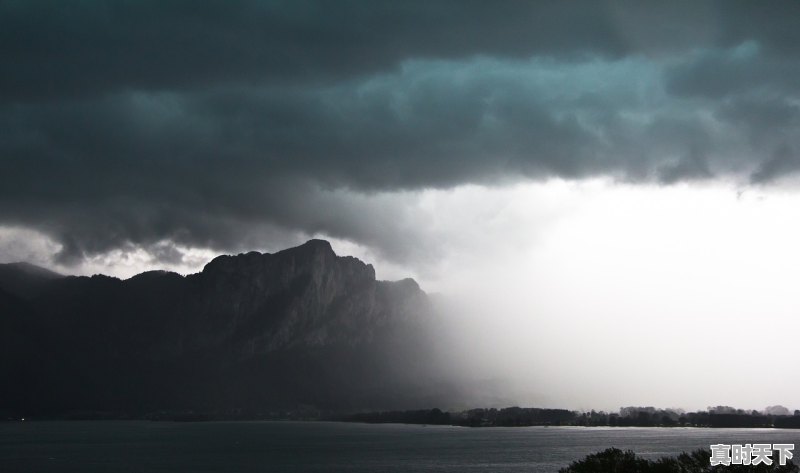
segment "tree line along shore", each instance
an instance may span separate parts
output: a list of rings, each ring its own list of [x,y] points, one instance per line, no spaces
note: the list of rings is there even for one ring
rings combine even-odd
[[[618,412],[592,411],[585,412],[560,409],[513,407],[503,408],[481,408],[462,411],[448,412],[439,409],[395,411],[367,412],[352,414],[332,419],[350,422],[426,424],[435,425],[451,425],[475,427],[551,426],[672,427],[778,428],[800,428],[800,411],[791,412],[781,406],[771,406],[762,411],[749,411],[723,406],[719,406],[696,412],[685,412],[679,409],[659,409],[651,407],[623,407]]]

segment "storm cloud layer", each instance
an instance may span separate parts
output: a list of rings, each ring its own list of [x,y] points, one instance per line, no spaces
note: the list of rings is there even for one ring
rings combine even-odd
[[[671,2],[661,5],[632,2],[312,2],[187,2],[89,2],[1,1],[0,16],[0,226],[36,230],[60,244],[59,260],[69,262],[121,248],[145,247],[165,260],[180,258],[173,245],[231,251],[259,247],[258,242],[283,235],[320,233],[366,245],[397,261],[410,256],[414,222],[403,202],[403,195],[426,189],[447,189],[467,184],[494,185],[556,177],[574,179],[602,176],[626,182],[668,183],[726,178],[764,186],[800,171],[800,88],[796,79],[800,70],[799,2]]]

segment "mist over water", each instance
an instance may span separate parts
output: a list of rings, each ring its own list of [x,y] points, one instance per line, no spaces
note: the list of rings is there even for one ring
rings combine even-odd
[[[631,405],[694,410],[719,405],[760,410],[772,404],[800,409],[800,381],[791,375],[800,320],[796,316],[796,268],[800,267],[800,195],[790,188],[716,183],[652,186],[600,180],[553,180],[500,187],[461,186],[451,190],[349,195],[351,205],[367,209],[385,206],[404,209],[389,230],[401,251],[393,252],[323,233],[295,235],[296,240],[266,239],[259,250],[273,252],[314,236],[330,240],[337,255],[352,255],[374,266],[378,279],[415,278],[436,304],[440,318],[433,336],[450,370],[466,382],[465,396],[442,408],[513,405],[608,410]],[[96,257],[81,266],[47,265],[45,249],[58,250],[44,235],[7,229],[0,233],[0,247],[11,260],[39,254],[37,262],[67,273],[103,273],[126,277],[150,269],[172,269],[184,274],[199,271],[217,250],[197,247],[173,266],[142,249]]]
[[[800,196],[793,192],[748,188],[741,193],[732,185],[645,187],[598,182],[568,183],[555,181],[539,185],[521,186],[504,196],[503,205],[492,204],[499,190],[471,189],[476,205],[458,226],[461,232],[452,245],[442,245],[441,260],[421,272],[422,288],[433,291],[445,322],[449,360],[470,381],[476,402],[486,405],[519,405],[613,410],[629,405],[704,409],[715,404],[760,410],[775,403],[800,408],[800,383],[790,375],[798,323],[793,286],[800,256],[795,243],[800,237]],[[446,202],[437,208],[452,224]],[[557,210],[560,218],[541,218]]]

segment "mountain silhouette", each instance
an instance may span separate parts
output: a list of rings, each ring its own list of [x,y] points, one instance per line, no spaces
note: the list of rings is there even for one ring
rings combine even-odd
[[[445,401],[455,388],[436,356],[437,320],[428,297],[412,279],[393,282],[376,280],[374,268],[353,257],[337,256],[327,241],[312,240],[300,246],[271,254],[254,252],[214,258],[199,273],[186,276],[164,271],[149,271],[124,280],[101,275],[89,277],[64,276],[24,263],[0,265],[0,351],[0,414],[4,416],[63,416],[78,413],[108,413],[119,416],[142,416],[160,412],[194,412],[223,417],[237,415],[262,417],[275,410],[310,409],[333,411],[422,407]]]

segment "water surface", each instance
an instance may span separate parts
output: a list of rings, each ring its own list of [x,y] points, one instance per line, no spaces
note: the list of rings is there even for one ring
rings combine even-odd
[[[0,472],[62,472],[114,472],[212,472],[227,473],[250,472],[268,473],[299,472],[554,472],[576,459],[611,446],[633,450],[650,458],[671,455],[716,443],[794,443],[800,447],[800,430],[756,429],[527,427],[511,428],[472,428],[441,426],[381,425],[311,422],[217,422],[183,423],[135,421],[94,421],[90,422],[44,422],[0,423]]]

